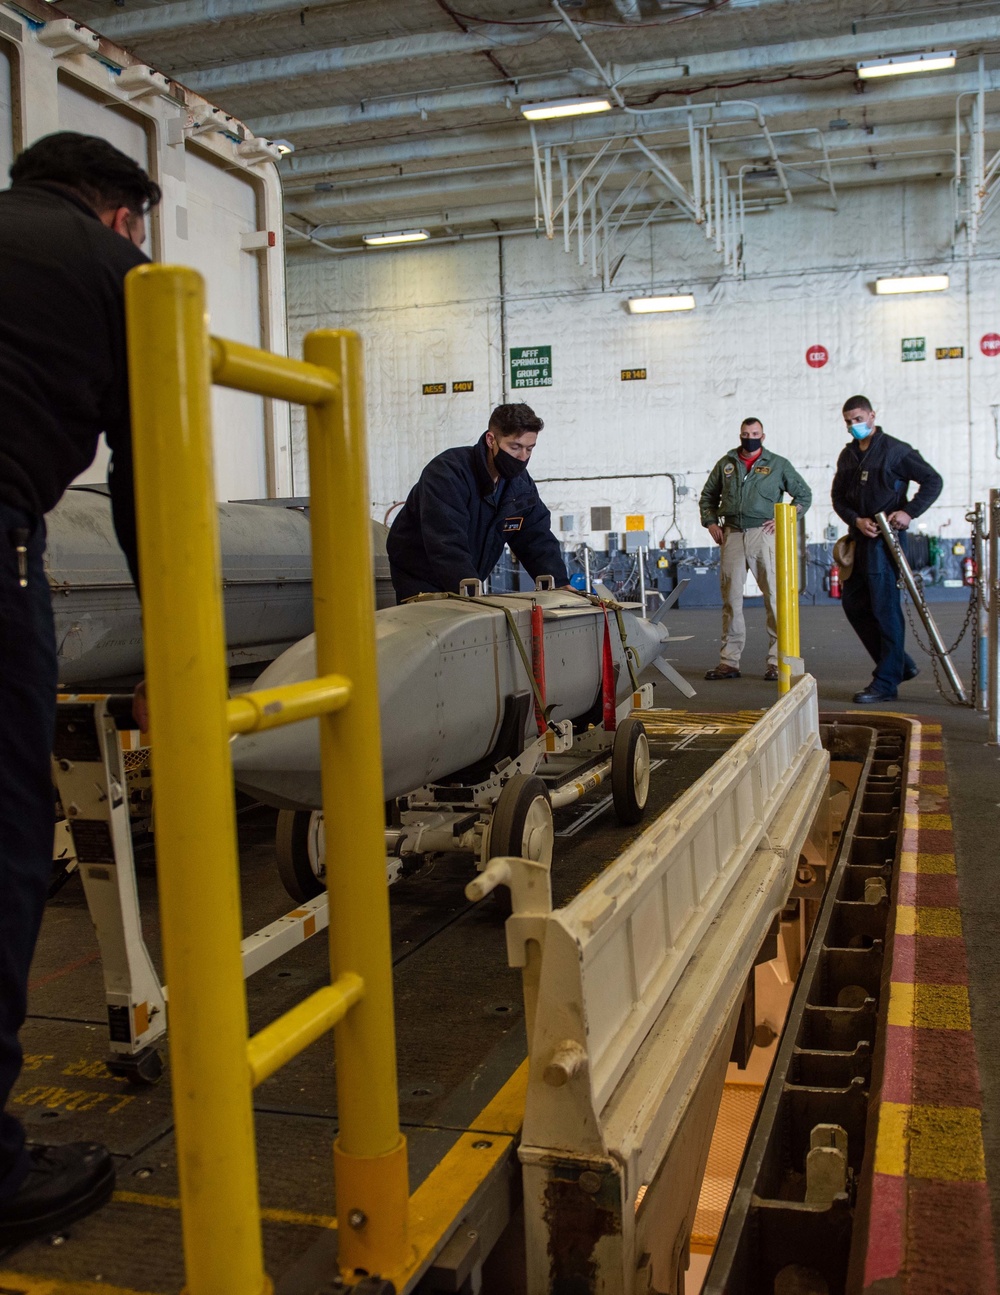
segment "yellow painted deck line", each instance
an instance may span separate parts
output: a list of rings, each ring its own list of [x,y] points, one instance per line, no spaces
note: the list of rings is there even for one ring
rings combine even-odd
[[[514,1135],[519,1133],[523,1122],[528,1082],[529,1063],[526,1058],[494,1097],[470,1124],[469,1131],[492,1131]]]
[[[942,853],[937,854],[917,851],[902,851],[901,856],[901,872],[933,875],[954,875],[956,871],[955,857],[953,853],[946,854]]]
[[[0,1289],[3,1295],[151,1295],[151,1293],[115,1286],[101,1282],[66,1280],[60,1280],[4,1270],[0,1270]]]
[[[971,1025],[968,991],[965,986],[903,983],[891,982],[887,1024],[891,1026],[969,1030]]]
[[[922,906],[899,905],[896,912],[895,933],[901,936],[914,936],[961,937],[963,933],[960,912],[958,908]]]
[[[288,1210],[262,1207],[260,1213],[262,1220],[277,1223],[324,1228],[336,1228],[337,1224],[335,1217]],[[116,1202],[132,1204],[152,1208],[180,1211],[180,1198],[126,1191],[116,1191],[112,1198]]]
[[[915,1106],[886,1102],[880,1106],[875,1158],[875,1174],[949,1182],[984,1182],[986,1177],[980,1111],[969,1107]]]
[[[527,1058],[494,1097],[470,1124],[473,1130],[462,1135],[410,1198],[409,1239],[413,1255],[411,1262],[403,1271],[391,1274],[398,1289],[402,1289],[421,1269],[428,1257],[443,1240],[474,1194],[515,1143],[523,1121],[529,1064]]]

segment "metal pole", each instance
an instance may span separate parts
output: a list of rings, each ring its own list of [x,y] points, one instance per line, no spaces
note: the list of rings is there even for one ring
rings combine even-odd
[[[804,672],[799,643],[798,598],[797,508],[792,504],[776,504],[775,512],[778,656],[778,690],[781,696],[790,690],[793,678]]]
[[[976,677],[974,682],[976,710],[985,715],[989,710],[989,657],[988,652],[990,609],[990,585],[988,559],[988,523],[986,505],[978,502],[973,515],[974,527],[974,556],[976,564],[977,610],[977,662]]]
[[[904,583],[906,589],[918,612],[930,638],[935,654],[940,660],[948,677],[949,682],[959,701],[965,703],[967,699],[964,687],[949,657],[935,622],[917,585],[911,569],[885,514],[881,512],[875,514],[875,520],[887,545]]]
[[[989,613],[987,666],[988,670],[988,697],[990,732],[990,741],[994,744],[1000,744],[1000,490],[991,489],[989,504]]]
[[[586,590],[587,594],[592,593],[590,558],[590,552],[589,545],[584,544],[584,572],[586,584]]]
[[[641,616],[646,617],[646,574],[645,567],[646,551],[645,547],[640,546],[637,553],[638,562],[640,601],[642,607]]]
[[[150,264],[133,270],[125,281],[138,529],[151,725],[157,748],[156,806],[157,873],[166,975],[170,988],[171,1078],[188,1295],[258,1295],[272,1289],[263,1268],[247,1038],[248,1022],[240,946],[242,931],[227,701],[228,695],[212,449],[209,354],[203,280],[193,269]]]
[[[320,675],[342,672],[352,681],[352,699],[343,711],[319,719],[332,975],[355,971],[364,981],[364,997],[335,1028],[339,1131],[334,1147],[339,1261],[342,1271],[390,1274],[404,1267],[407,1257],[408,1178],[406,1141],[399,1127],[388,894],[385,877],[384,814],[378,684],[374,651],[375,631],[361,340],[348,330],[323,330],[306,335],[305,360],[333,371],[340,383],[338,397],[308,410],[314,605],[317,669]]]

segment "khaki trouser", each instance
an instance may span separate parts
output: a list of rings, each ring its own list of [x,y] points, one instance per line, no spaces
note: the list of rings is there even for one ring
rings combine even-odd
[[[775,535],[766,533],[762,526],[742,532],[726,525],[721,549],[720,578],[723,606],[723,621],[720,663],[737,668],[746,640],[746,629],[743,611],[743,592],[747,570],[752,571],[764,597],[768,638],[767,664],[777,666],[776,584],[775,565]]]

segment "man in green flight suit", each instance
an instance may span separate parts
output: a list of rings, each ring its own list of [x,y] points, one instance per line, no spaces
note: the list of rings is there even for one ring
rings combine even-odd
[[[762,448],[765,437],[760,419],[748,416],[740,426],[740,446],[726,454],[713,468],[700,497],[701,521],[721,548],[720,577],[723,606],[723,625],[719,665],[706,673],[707,680],[738,679],[741,675],[739,664],[747,636],[743,611],[743,592],[747,570],[752,571],[764,597],[769,644],[764,680],[777,681],[777,650],[774,505],[787,493],[801,515],[813,501],[810,489],[788,460]]]

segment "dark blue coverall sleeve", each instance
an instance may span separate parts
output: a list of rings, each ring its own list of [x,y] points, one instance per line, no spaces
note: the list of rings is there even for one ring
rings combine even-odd
[[[420,527],[428,565],[427,578],[444,590],[457,593],[462,579],[478,578],[475,556],[469,546],[471,488],[468,480],[445,459],[437,458],[425,467],[418,482]]]
[[[551,513],[536,493],[534,501],[526,512],[520,532],[507,536],[510,549],[533,579],[541,575],[552,575],[557,586],[568,584],[568,575],[558,542],[551,530]]]
[[[924,459],[918,450],[911,448],[902,458],[899,465],[899,475],[909,481],[916,482],[919,488],[917,494],[903,506],[905,510],[913,519],[920,516],[934,503],[943,490],[943,480],[939,473]]]

